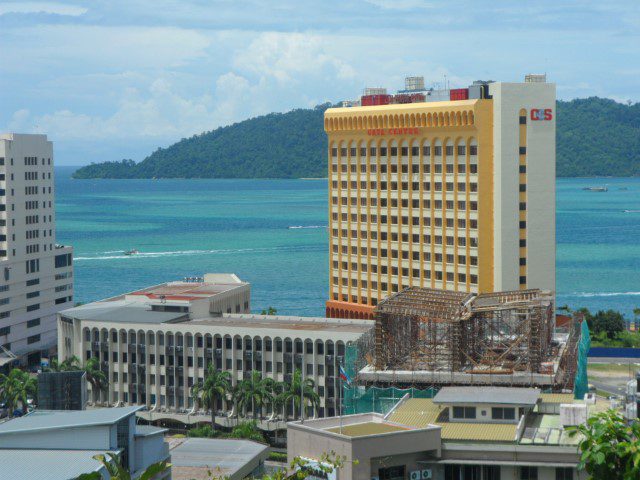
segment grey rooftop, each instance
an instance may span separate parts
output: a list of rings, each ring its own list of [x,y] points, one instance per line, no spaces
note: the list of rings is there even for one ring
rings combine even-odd
[[[451,405],[456,404],[494,404],[517,405],[527,405],[532,406],[536,404],[542,392],[538,389],[530,388],[498,387],[442,387],[433,399],[433,403],[438,404],[447,404]]]
[[[74,411],[35,411],[25,416],[13,419],[0,424],[0,436],[6,434],[45,430],[68,428],[77,428],[100,425],[111,425],[126,417],[133,415],[144,406],[131,406],[129,407],[105,408]]]
[[[236,473],[246,469],[250,464],[259,460],[258,456],[264,459],[268,454],[268,446],[245,440],[195,438],[189,438],[171,450],[171,462],[174,475],[178,473],[181,467],[190,468],[209,468],[214,475],[224,475],[230,478],[236,478]],[[247,471],[242,477],[246,476],[251,471]]]
[[[95,455],[104,453],[104,451],[76,450],[62,450],[58,449],[48,450],[13,449],[0,449],[0,480],[32,479],[45,480],[55,480],[76,478],[82,474],[94,472],[101,467],[101,463],[91,457]]]
[[[124,300],[116,300],[105,302],[97,302],[68,309],[61,311],[60,315],[77,319],[102,322],[134,323],[153,324],[170,323],[182,320],[187,319],[188,314],[184,312],[176,312],[152,311],[150,306],[144,303],[138,302],[128,302]]]

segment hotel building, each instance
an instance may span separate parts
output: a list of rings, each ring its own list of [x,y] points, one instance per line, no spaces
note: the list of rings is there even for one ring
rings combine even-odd
[[[546,83],[544,76],[528,75],[524,83],[478,82],[466,89],[443,91],[425,90],[413,80],[399,95],[391,96],[379,90],[366,92],[358,106],[327,109],[323,125],[328,136],[330,255],[330,298],[327,304],[327,317],[372,318],[374,307],[388,295],[412,286],[476,293],[538,288],[555,292],[555,84]]]
[[[64,247],[56,244],[54,197],[55,193],[52,142],[48,141],[46,135],[2,134],[0,138],[0,367],[17,359],[23,363],[38,364],[41,356],[48,356],[56,345],[56,312],[71,306],[73,301],[73,284],[72,247]]]
[[[90,395],[94,403],[145,405],[154,419],[170,418],[184,422],[210,421],[211,415],[194,407],[191,386],[202,381],[209,365],[231,374],[233,385],[257,372],[279,381],[290,382],[295,371],[300,370],[304,379],[312,378],[321,401],[316,411],[308,411],[309,416],[332,416],[338,414],[339,392],[338,364],[345,352],[345,347],[373,328],[373,321],[263,315],[249,314],[249,284],[241,282],[236,275],[205,275],[203,282],[171,282],[113,298],[65,310],[58,314],[60,361],[75,355],[84,362],[93,357],[98,358],[102,369],[109,376],[108,390]],[[217,420],[224,425],[226,416],[232,412],[232,404],[220,399],[216,409],[221,412]],[[286,408],[288,418],[296,418],[298,414],[290,404]],[[264,418],[272,416],[271,406],[260,412]],[[272,420],[268,428],[273,429],[278,422]]]

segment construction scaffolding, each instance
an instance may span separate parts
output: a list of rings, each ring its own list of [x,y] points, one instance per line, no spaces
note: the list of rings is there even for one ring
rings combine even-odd
[[[358,351],[363,353],[363,357],[354,360],[358,378],[366,385],[436,386],[446,384],[491,384],[535,386],[565,391],[572,390],[575,377],[577,347],[580,337],[579,323],[563,340],[554,339],[553,333],[555,321],[552,295],[548,292],[536,289],[482,294],[472,294],[413,287],[386,298],[376,309],[376,323],[374,337],[366,336],[361,339]]]

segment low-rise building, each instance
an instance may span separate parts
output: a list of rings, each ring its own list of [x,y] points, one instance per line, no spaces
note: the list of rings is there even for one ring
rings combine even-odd
[[[532,388],[488,387],[443,387],[433,399],[404,397],[385,415],[372,413],[288,423],[288,455],[290,460],[298,456],[318,462],[324,454],[332,451],[345,458],[344,466],[333,474],[335,480],[365,479],[494,480],[507,479],[530,480],[577,480],[587,477],[578,470],[578,438],[569,436],[566,426],[584,422],[589,414],[607,405],[597,405],[589,400],[575,401],[572,394],[546,394]]]
[[[71,411],[35,411],[23,417],[15,418],[0,424],[0,478],[35,478],[47,480],[59,480],[75,478],[82,474],[97,471],[109,479],[105,467],[92,456],[109,452],[118,454],[122,464],[135,478],[151,464],[170,460],[168,445],[164,441],[164,429],[136,425],[136,412],[143,407],[126,407]],[[171,469],[161,475],[156,479],[171,478]]]
[[[181,441],[174,440],[180,443],[171,449],[172,480],[211,480],[213,474],[214,478],[223,478],[227,480],[239,480],[260,478],[264,472],[264,464],[269,454],[269,446],[247,440],[233,439],[187,438]]]
[[[374,327],[370,320],[350,320],[241,313],[227,313],[229,308],[210,308],[216,301],[215,294],[205,302],[209,307],[204,309],[192,292],[216,290],[204,277],[205,283],[189,284],[175,282],[110,299],[65,310],[58,316],[60,361],[75,355],[84,362],[94,357],[99,359],[101,367],[110,380],[107,391],[92,392],[93,402],[115,405],[145,405],[149,411],[145,418],[156,421],[163,417],[180,419],[173,414],[182,415],[183,423],[210,420],[210,412],[198,411],[191,394],[191,387],[204,379],[208,365],[214,365],[216,369],[230,372],[233,386],[256,371],[278,381],[290,382],[295,371],[300,370],[304,379],[312,378],[321,403],[307,412],[308,416],[333,416],[339,412],[339,385],[338,368],[347,344],[354,342]],[[233,409],[220,397],[216,410],[225,415]],[[294,419],[298,414],[292,403],[284,407],[284,415]],[[268,406],[260,412],[262,417],[276,417]],[[234,299],[241,312],[246,312],[249,305]],[[189,287],[189,293],[175,293]]]

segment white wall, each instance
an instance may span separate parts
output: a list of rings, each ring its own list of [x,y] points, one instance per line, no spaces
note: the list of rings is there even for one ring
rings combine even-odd
[[[495,269],[494,278],[496,291],[519,289],[519,112],[523,107],[527,112],[527,287],[546,289],[555,292],[555,165],[556,91],[555,84],[545,83],[494,83],[489,86],[494,103],[494,257]],[[553,118],[548,121],[532,121],[529,114],[531,109],[552,108]]]

